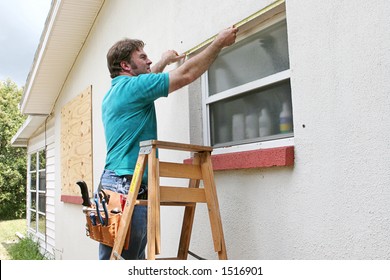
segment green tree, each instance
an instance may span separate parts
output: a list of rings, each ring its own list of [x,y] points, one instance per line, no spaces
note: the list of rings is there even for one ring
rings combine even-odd
[[[5,81],[0,81],[0,220],[12,219],[25,217],[26,209],[26,150],[22,148],[11,147],[11,139],[16,133],[18,129],[24,122],[25,118],[20,112],[18,107],[22,94],[22,89],[9,79]]]

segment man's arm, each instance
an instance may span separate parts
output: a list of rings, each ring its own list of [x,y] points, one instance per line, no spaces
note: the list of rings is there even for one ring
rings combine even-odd
[[[214,61],[220,52],[224,47],[232,45],[235,41],[238,30],[237,28],[231,27],[220,32],[216,38],[208,47],[198,54],[192,58],[186,61],[180,66],[176,69],[169,72],[169,93],[189,84],[201,76],[210,66]]]
[[[161,59],[153,66],[152,65],[151,72],[154,73],[159,73],[163,72],[166,66],[172,63],[178,62],[179,61],[186,56],[184,55],[186,54],[179,55],[176,51],[172,50],[165,51],[162,55]]]

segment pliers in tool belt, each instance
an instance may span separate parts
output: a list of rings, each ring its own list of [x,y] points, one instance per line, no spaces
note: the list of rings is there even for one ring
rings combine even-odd
[[[99,193],[99,195],[102,205],[105,214],[105,218],[104,225],[107,226],[108,226],[109,222],[109,216],[107,207],[108,201],[109,203],[110,196],[106,194],[102,189]]]

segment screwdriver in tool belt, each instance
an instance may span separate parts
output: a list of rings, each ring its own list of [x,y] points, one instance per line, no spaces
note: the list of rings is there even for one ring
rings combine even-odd
[[[96,226],[96,216],[94,212],[90,212],[89,217],[90,215],[91,224],[94,226]]]

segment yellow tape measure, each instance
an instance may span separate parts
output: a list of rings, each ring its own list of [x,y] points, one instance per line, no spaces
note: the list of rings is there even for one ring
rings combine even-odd
[[[238,28],[264,14],[272,9],[285,2],[285,0],[278,0],[269,5],[253,14],[233,25],[234,27],[238,27]],[[205,46],[209,44],[215,39],[217,35],[214,35],[205,41],[201,43],[187,51],[185,53],[187,56],[197,51]]]

